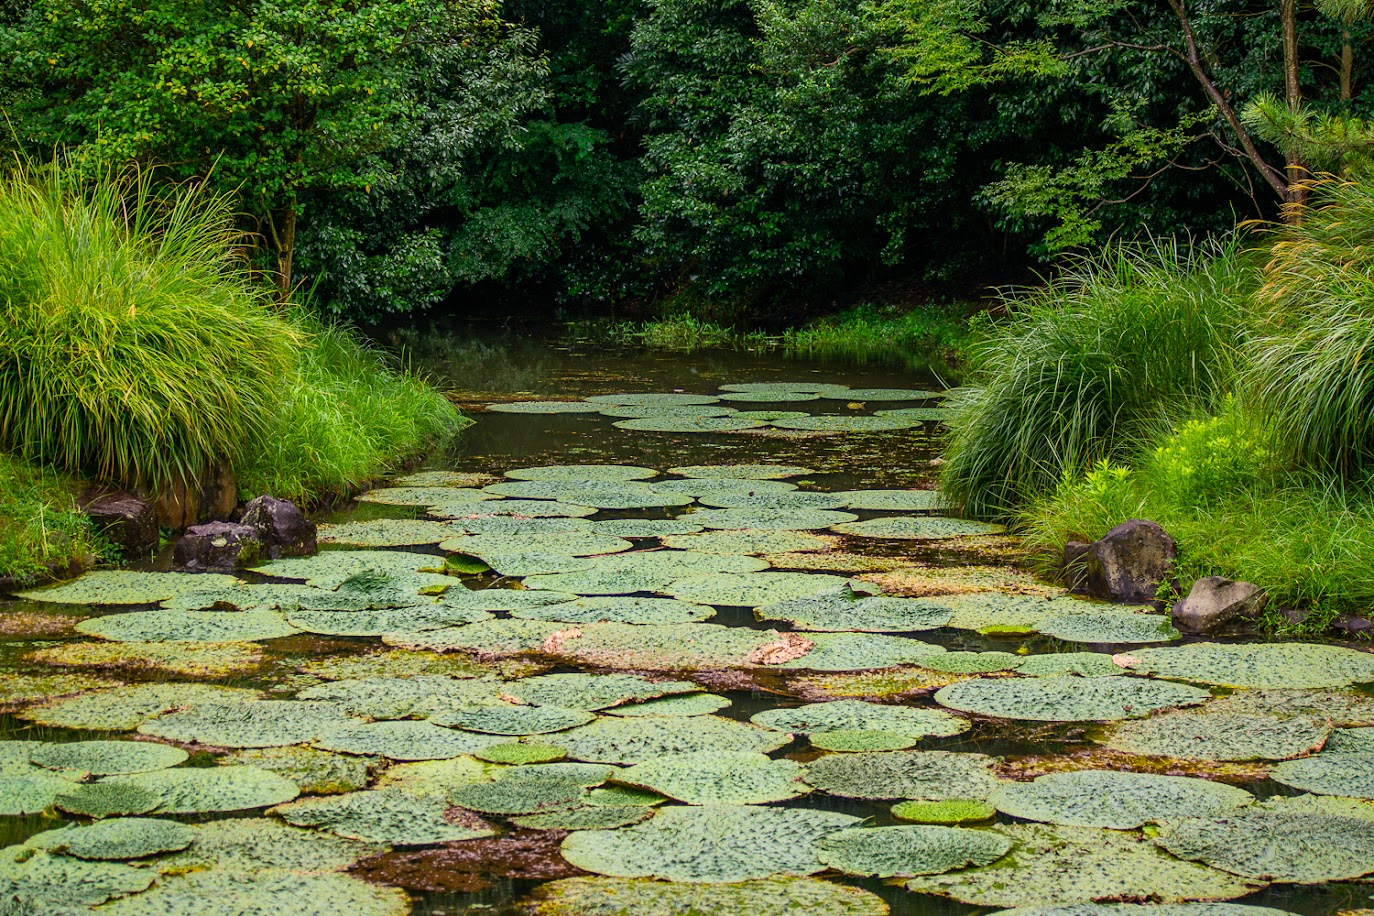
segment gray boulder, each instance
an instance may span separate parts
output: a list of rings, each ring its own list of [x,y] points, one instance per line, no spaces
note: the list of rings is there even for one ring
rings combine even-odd
[[[1131,519],[1113,528],[1098,540],[1091,543],[1074,561],[1081,577],[1074,583],[1076,589],[1094,597],[1121,602],[1139,603],[1154,601],[1159,585],[1172,574],[1177,551],[1175,541],[1156,523],[1141,519]]]
[[[1187,597],[1175,603],[1171,613],[1175,628],[1186,634],[1210,634],[1237,620],[1254,620],[1262,613],[1267,599],[1265,591],[1258,586],[1248,582],[1231,580],[1220,576],[1211,576],[1197,579]]]
[[[174,549],[174,563],[179,567],[194,571],[214,571],[231,572],[249,565],[263,556],[263,544],[254,528],[243,525],[224,522],[210,522],[188,528]]]
[[[101,494],[85,503],[83,510],[95,527],[104,537],[118,548],[126,559],[145,558],[157,550],[160,538],[156,509],[152,504],[126,491]]]
[[[240,524],[252,528],[261,542],[267,556],[273,558],[311,555],[317,552],[317,526],[306,517],[300,508],[290,501],[265,495],[255,498],[247,503],[240,518]]]

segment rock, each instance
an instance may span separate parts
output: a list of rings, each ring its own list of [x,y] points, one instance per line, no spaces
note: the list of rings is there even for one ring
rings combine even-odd
[[[207,473],[195,480],[175,483],[153,495],[158,523],[168,528],[182,529],[203,521],[229,519],[237,505],[237,489],[235,475],[231,467],[225,466]]]
[[[174,561],[177,566],[190,570],[231,572],[253,563],[263,555],[263,544],[254,528],[245,525],[223,522],[210,522],[188,528],[175,546]]]
[[[157,515],[152,504],[127,491],[102,494],[85,503],[83,510],[100,533],[118,548],[126,559],[145,558],[157,550],[160,538]]]
[[[1061,568],[1061,577],[1071,590],[1080,590],[1084,588],[1086,576],[1085,565],[1085,559],[1091,545],[1085,542],[1073,540],[1066,543],[1063,550],[1063,556]]]
[[[1139,603],[1153,601],[1160,585],[1172,572],[1176,555],[1176,543],[1156,522],[1140,519],[1131,519],[1111,529],[1103,537],[1089,545],[1080,560],[1083,576],[1079,589],[1090,596],[1121,602]]]
[[[1368,638],[1374,630],[1374,622],[1368,617],[1360,615],[1342,614],[1333,621],[1332,625],[1334,629],[1342,631],[1349,636],[1360,636]]]
[[[317,552],[317,534],[316,525],[306,517],[300,508],[290,501],[265,495],[254,498],[246,505],[239,523],[254,529],[267,555],[274,559],[283,557],[312,555]]]
[[[1172,615],[1174,626],[1185,634],[1208,634],[1216,632],[1232,621],[1240,619],[1253,620],[1261,615],[1267,599],[1265,591],[1258,586],[1244,581],[1235,581],[1219,576],[1210,576],[1196,580],[1188,596],[1174,605]]]

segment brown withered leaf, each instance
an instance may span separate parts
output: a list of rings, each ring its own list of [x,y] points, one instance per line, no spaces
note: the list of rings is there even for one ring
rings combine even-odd
[[[412,852],[391,852],[364,860],[350,870],[353,874],[371,883],[437,893],[475,893],[491,889],[499,879],[548,880],[587,874],[563,860],[559,847],[566,832],[522,830],[504,836],[459,842]]]

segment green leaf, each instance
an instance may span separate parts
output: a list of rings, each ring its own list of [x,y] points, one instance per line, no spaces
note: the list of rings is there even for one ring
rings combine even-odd
[[[989,832],[937,826],[896,826],[879,828],[856,828],[839,831],[822,838],[819,844],[821,862],[846,874],[868,877],[886,878],[936,874],[970,866],[985,866],[1002,857],[1011,847],[1011,841],[1003,836]]]

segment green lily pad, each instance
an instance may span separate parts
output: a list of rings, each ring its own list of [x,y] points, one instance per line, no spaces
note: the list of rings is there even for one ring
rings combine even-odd
[[[540,651],[548,638],[561,631],[565,625],[543,621],[514,619],[510,620],[491,620],[464,626],[420,632],[383,634],[382,639],[385,644],[441,652],[445,651],[464,650],[482,657],[495,657]]]
[[[1081,903],[1054,906],[1034,907],[1022,907],[1002,911],[992,916],[1292,916],[1286,911],[1263,907],[1222,903],[1143,904]]]
[[[0,851],[0,899],[6,902],[8,912],[16,914],[42,914],[46,916],[67,916],[126,894],[135,894],[148,888],[156,877],[152,871],[109,862],[92,862],[66,856],[50,854],[29,846],[9,846]]]
[[[199,610],[279,610],[297,607],[302,597],[314,596],[318,590],[300,583],[265,582],[257,583],[240,582],[229,586],[175,596],[162,602],[161,607],[166,610],[194,611]]]
[[[144,788],[157,793],[161,800],[155,812],[162,814],[183,814],[241,810],[270,806],[294,799],[300,792],[295,784],[276,774],[250,767],[238,766],[222,766],[207,768],[176,768],[126,776],[110,777],[107,782]]]
[[[812,789],[804,783],[801,765],[792,760],[772,760],[760,752],[713,750],[706,752],[676,754],[638,764],[615,774],[616,781],[650,790],[690,805],[748,805],[782,801],[808,794]]]
[[[660,671],[705,670],[750,666],[759,663],[755,659],[766,658],[771,648],[791,648],[779,634],[706,623],[655,625],[636,625],[608,623],[591,625],[580,630],[581,636],[563,640],[557,648],[557,656],[570,662],[597,667],[625,668]]]
[[[906,801],[893,805],[891,809],[892,816],[898,820],[916,823],[942,825],[959,825],[985,822],[994,818],[996,810],[990,803],[976,799],[957,799],[934,801]]]
[[[297,694],[297,700],[322,701],[336,706],[345,713],[375,719],[402,719],[414,716],[423,716],[449,705],[462,705],[486,701],[493,698],[500,689],[500,682],[493,679],[458,679],[435,675],[418,675],[409,677],[374,677],[340,680],[307,688]]]
[[[627,406],[694,406],[718,403],[718,398],[705,395],[678,393],[617,393],[589,397],[585,399],[588,403]]]
[[[700,688],[693,683],[682,681],[652,681],[635,675],[619,674],[565,673],[539,676],[528,678],[506,685],[504,693],[521,702],[538,705],[548,705],[574,709],[597,710],[657,698],[698,692]]]
[[[695,716],[712,714],[730,706],[732,702],[724,697],[706,693],[678,695],[610,708],[606,712],[612,715],[627,717],[660,716],[668,717]]]
[[[923,422],[947,423],[956,411],[949,407],[913,407],[911,408],[883,409],[875,411],[876,415],[881,416]]]
[[[454,529],[470,530],[487,527],[477,523],[493,521],[504,517],[526,521],[558,519],[584,519],[599,511],[594,507],[551,499],[524,499],[504,498],[473,505],[461,503],[431,505],[426,512],[432,517],[449,520]]]
[[[910,512],[935,511],[941,505],[941,494],[934,490],[904,489],[873,489],[871,490],[853,490],[836,492],[834,495],[843,499],[841,507],[869,511]]]
[[[997,534],[1005,531],[1004,526],[974,521],[936,516],[896,516],[832,525],[832,530],[845,535],[879,539],[934,540]]]
[[[1017,678],[1013,679],[976,679],[957,683],[941,688],[935,695],[935,700],[945,707],[987,716],[1034,721],[1102,721],[1144,717],[1155,711],[1177,706],[1195,705],[1211,698],[1206,691],[1178,684],[1133,678]]]
[[[1013,844],[1007,837],[990,832],[937,826],[896,826],[876,828],[855,828],[839,831],[822,838],[819,844],[821,862],[848,875],[885,878],[937,874],[965,867],[987,865],[1004,856]]]
[[[804,631],[837,632],[907,632],[933,629],[946,625],[951,615],[947,609],[920,599],[871,596],[857,591],[849,581],[837,587],[803,598],[766,605],[757,609],[754,615],[761,620],[783,620]]]
[[[887,668],[914,663],[926,664],[931,657],[946,652],[942,647],[915,639],[868,633],[813,633],[805,638],[812,645],[804,655],[778,664],[766,660],[761,663],[785,669],[802,669],[820,671],[852,671]]]
[[[505,768],[468,756],[447,759],[396,764],[388,768],[379,781],[378,788],[393,788],[412,795],[434,797],[446,801],[449,793],[462,786],[492,781]],[[492,748],[484,748],[484,753]]]
[[[1139,721],[1122,723],[1112,728],[1106,739],[1106,746],[1127,753],[1205,761],[1279,760],[1303,755],[1320,746],[1330,732],[1324,720],[1311,717],[1278,718],[1273,716],[1218,712],[1205,707],[1199,710],[1169,712]]]
[[[171,876],[161,880],[155,888],[137,896],[124,898],[107,905],[106,911],[117,916],[171,916],[192,912],[200,916],[240,916],[247,913],[271,913],[290,912],[294,916],[335,916],[339,913],[348,913],[352,916],[405,916],[411,912],[411,903],[405,892],[397,888],[376,886],[349,875],[333,873],[305,874],[277,869],[246,871],[209,869]]]
[[[668,472],[682,477],[703,479],[722,478],[757,480],[773,480],[815,474],[814,470],[806,467],[774,464],[733,464],[731,465],[705,465],[673,467]]]
[[[26,845],[87,860],[117,860],[134,859],[185,849],[195,839],[195,831],[189,826],[164,819],[128,817],[102,821],[88,826],[68,825],[59,829],[42,832],[28,839]]]
[[[933,671],[957,674],[979,674],[1015,670],[1024,662],[1024,658],[1010,653],[995,651],[976,652],[964,651],[957,651],[935,655],[917,662],[920,666]]]
[[[591,624],[601,622],[613,622],[631,624],[673,624],[699,622],[713,617],[715,613],[712,607],[674,599],[609,596],[580,598],[574,601],[513,612],[516,617],[580,624]]]
[[[661,417],[724,417],[736,413],[736,408],[708,405],[684,406],[628,406],[606,405],[599,410],[600,415],[620,419],[635,419]]]
[[[853,700],[839,700],[790,708],[777,708],[755,714],[751,719],[754,724],[778,731],[812,734],[841,730],[871,729],[919,738],[931,736],[947,737],[966,732],[970,727],[967,721],[939,710],[876,704]]]
[[[734,416],[742,419],[757,420],[772,423],[778,420],[797,419],[809,416],[809,412],[796,410],[776,410],[755,409],[751,410],[737,410]]]
[[[259,694],[253,690],[197,684],[141,684],[134,686],[112,688],[59,699],[33,707],[21,713],[21,717],[44,725],[82,730],[105,731],[133,730],[145,722],[171,710],[207,703],[244,701],[259,698]]]
[[[1269,715],[1281,717],[1317,717],[1329,720],[1333,726],[1348,728],[1358,726],[1374,726],[1374,696],[1359,690],[1344,688],[1327,688],[1323,689],[1244,689],[1214,700],[1208,706],[1209,710]]]
[[[191,708],[167,713],[140,726],[139,733],[183,743],[239,748],[283,746],[306,743],[350,725],[360,725],[362,721],[348,718],[337,706],[326,703],[286,700],[199,704]]]
[[[527,553],[561,554],[566,556],[581,557],[615,553],[632,549],[633,545],[629,540],[596,535],[589,529],[562,533],[520,534],[487,534],[446,541],[447,549],[479,557]]]
[[[754,556],[678,550],[648,550],[603,557],[597,560],[598,565],[603,568],[633,572],[652,572],[677,577],[708,574],[740,574],[757,572],[768,569],[766,561]]]
[[[1131,653],[1139,662],[1137,672],[1219,686],[1265,688],[1312,688],[1339,687],[1374,681],[1374,653],[1324,644],[1278,643],[1230,644],[1195,643],[1183,646],[1139,650]]]
[[[436,521],[409,519],[374,519],[334,525],[322,525],[317,533],[321,544],[339,544],[363,547],[391,547],[436,544],[459,533],[449,524]]]
[[[818,841],[825,835],[856,824],[859,819],[834,812],[742,806],[687,806],[662,809],[653,819],[642,824],[613,831],[585,831],[573,833],[562,842],[563,857],[575,866],[595,873],[623,877],[652,877],[684,883],[727,883],[784,875],[808,875],[824,869],[818,855]]]
[[[710,885],[678,883],[651,880],[596,877],[565,879],[541,885],[534,890],[526,908],[535,916],[684,916],[688,914],[749,914],[759,916],[888,916],[888,906],[879,896],[863,890],[816,878],[779,878]]]
[[[522,577],[534,575],[584,571],[593,568],[594,563],[591,559],[555,553],[534,551],[524,551],[512,553],[485,553],[484,559],[491,570],[503,576],[514,577]]]
[[[792,491],[755,493],[739,492],[724,492],[702,496],[697,499],[704,506],[726,509],[785,509],[789,510],[804,509],[829,510],[843,508],[845,500],[840,494],[794,490]]]
[[[159,610],[155,611],[120,613],[87,619],[77,625],[78,632],[110,640],[130,642],[236,642],[280,638],[300,632],[281,613],[273,611],[189,612]]]
[[[304,580],[308,585],[325,589],[337,589],[351,579],[366,574],[404,576],[435,565],[436,559],[433,555],[387,550],[328,550],[312,556],[279,559],[255,568],[254,572],[264,575],[293,580]]]
[[[794,492],[799,488],[797,484],[780,480],[767,480],[727,477],[682,478],[660,481],[651,485],[655,491],[686,495],[696,498],[707,496],[732,495],[751,495]]]
[[[1194,860],[1234,874],[1256,879],[1308,884],[1355,879],[1374,872],[1374,818],[1323,812],[1279,798],[1220,816],[1187,818],[1171,823],[1156,843],[1181,859]]]
[[[251,643],[188,644],[184,643],[120,643],[84,642],[63,644],[36,651],[30,657],[35,661],[52,665],[78,667],[119,667],[139,670],[150,669],[200,677],[224,677],[257,667],[264,661],[262,646]]]
[[[488,474],[443,470],[419,471],[391,481],[393,486],[414,487],[453,487],[462,488],[479,487],[493,480]]]
[[[561,594],[551,591],[535,591],[524,589],[491,587],[483,589],[451,589],[442,596],[439,603],[443,606],[468,608],[486,611],[500,611],[513,612],[518,610],[555,604],[573,600],[578,596],[570,594]]]
[[[483,489],[451,487],[417,487],[402,486],[377,488],[357,496],[357,501],[386,505],[419,507],[443,504],[453,504],[461,502],[478,503],[494,498]]]
[[[350,839],[396,846],[423,846],[495,835],[495,831],[476,818],[450,820],[446,815],[451,806],[441,797],[413,795],[396,788],[384,788],[322,798],[306,799],[274,808],[271,812],[292,825],[319,829]]]
[[[452,523],[455,528],[460,528],[472,535],[516,535],[529,537],[550,534],[560,534],[572,532],[596,533],[594,529],[595,524],[584,517],[549,516],[539,517],[518,517],[499,515],[483,515],[476,517],[468,517]],[[457,545],[462,544],[466,538],[455,538],[441,543],[439,548],[452,552],[457,550]],[[549,501],[538,501],[552,505],[560,505]]]
[[[876,753],[830,754],[809,765],[806,778],[817,790],[842,797],[876,799],[912,799],[935,800],[954,798],[986,799],[1001,783],[990,771],[997,759],[980,754],[933,751],[899,751]]]
[[[849,580],[839,576],[809,573],[767,572],[721,573],[690,576],[674,581],[667,589],[672,596],[681,600],[716,606],[757,607],[794,599],[808,597],[848,584]]]
[[[172,767],[184,762],[190,756],[181,749],[147,742],[131,741],[84,741],[78,742],[44,745],[31,752],[30,759],[36,764],[53,769],[83,771],[94,776],[140,773]]]
[[[591,789],[585,801],[588,806],[598,806],[603,805],[615,807],[624,806],[636,806],[651,807],[659,805],[667,800],[664,796],[645,790],[619,785],[609,785]]]
[[[392,649],[383,651],[317,658],[304,664],[300,670],[308,676],[329,680],[353,680],[372,677],[387,677],[393,679],[402,679],[418,676],[443,676],[451,678],[471,679],[494,673],[489,667],[460,656]]]
[[[413,607],[368,611],[341,612],[335,611],[287,611],[287,620],[302,632],[335,636],[381,636],[389,634],[419,633],[490,620],[493,616],[484,610],[458,606],[446,602]]]
[[[643,822],[654,815],[653,809],[642,806],[585,806],[566,810],[512,817],[512,822],[518,826],[538,830],[604,830],[620,828]]]
[[[558,591],[586,597],[631,595],[642,592],[661,592],[672,582],[673,576],[666,572],[656,572],[639,569],[626,569],[611,567],[598,563],[588,570],[574,573],[559,573],[531,576],[525,579],[523,583],[528,589]]]
[[[35,701],[51,702],[57,699],[104,688],[114,688],[122,686],[122,682],[88,674],[59,674],[27,675],[9,674],[0,681],[0,708],[12,709],[16,706]]]
[[[860,388],[847,391],[837,398],[856,402],[879,401],[910,401],[939,399],[945,397],[945,392],[922,389],[878,388]]]
[[[259,817],[219,819],[194,826],[194,843],[189,850],[159,860],[158,867],[164,874],[186,872],[192,869],[207,868],[244,873],[275,869],[319,873],[345,869],[367,857],[387,851],[385,846],[348,839],[317,831],[287,825],[273,819]]]
[[[771,752],[789,743],[790,736],[732,720],[709,715],[680,718],[643,717],[631,718],[602,718],[589,724],[559,734],[558,741],[573,759],[595,763],[618,764],[636,764],[671,755],[736,751]]]
[[[732,555],[756,555],[786,552],[799,552],[831,549],[837,544],[835,539],[799,531],[765,530],[745,530],[718,530],[696,534],[666,537],[663,542],[667,547],[684,550]]]
[[[1000,834],[1014,843],[1010,853],[992,864],[951,873],[909,879],[904,886],[918,893],[937,894],[980,906],[1032,906],[1097,899],[1152,899],[1166,902],[1233,899],[1247,894],[1261,886],[1218,870],[1172,858],[1132,834],[1093,828],[1023,824],[989,827],[986,832]]]
[[[0,775],[0,816],[14,816],[39,813],[55,803],[58,797],[73,791],[78,786],[70,780],[37,772],[27,775]]]
[[[466,733],[440,727],[427,721],[413,720],[397,720],[367,723],[337,729],[316,740],[315,746],[328,750],[354,754],[382,756],[390,759],[410,761],[444,759],[464,755],[497,742],[489,736]]]
[[[1046,617],[1036,626],[1040,633],[1070,642],[1123,644],[1164,642],[1178,639],[1181,635],[1173,626],[1168,616],[1117,611],[1097,611]]]
[[[772,389],[757,389],[725,393],[719,396],[722,401],[752,403],[780,403],[814,401],[821,397],[816,393],[774,388]]]
[[[449,795],[450,801],[463,808],[488,814],[527,815],[579,807],[589,788],[598,785],[611,775],[613,768],[587,768],[577,764],[544,764],[535,766],[524,766],[505,769],[493,782],[472,784],[454,789]]]
[[[152,812],[161,802],[161,796],[152,790],[130,785],[119,785],[107,783],[86,783],[71,788],[67,793],[57,797],[55,807],[66,812],[99,819],[119,815],[136,815]]]
[[[836,730],[810,734],[807,738],[815,749],[846,753],[861,753],[904,750],[914,746],[920,739],[916,737],[883,730],[869,729],[836,729]]]
[[[1123,675],[1126,671],[1112,660],[1112,656],[1103,653],[1081,652],[1068,652],[1066,653],[1031,655],[1023,659],[1022,663],[1016,670],[1019,675],[1043,677],[1066,676],[1097,677]]]
[[[610,519],[592,523],[594,532],[600,536],[623,538],[662,538],[688,535],[703,531],[702,527],[684,519]]]
[[[1324,754],[1357,754],[1374,753],[1374,728],[1357,728],[1353,729],[1338,730],[1333,732],[1324,748]]]
[[[1063,598],[1054,599],[1035,594],[1011,594],[993,591],[980,591],[971,593],[942,595],[919,599],[946,608],[950,611],[949,627],[984,632],[994,628],[1004,631],[1014,629],[1019,632],[1034,632],[1042,620],[1089,606],[1097,606],[1077,599]]]
[[[18,597],[49,603],[88,605],[131,605],[152,604],[186,594],[233,586],[237,581],[234,576],[219,574],[165,573],[118,570],[96,570],[85,574],[76,579],[50,586],[18,593]]]
[[[774,425],[784,429],[833,434],[849,433],[854,434],[889,432],[911,429],[920,423],[900,417],[824,415],[818,415],[801,418],[774,421]]]
[[[476,758],[485,762],[510,765],[529,765],[556,762],[566,759],[566,750],[556,745],[536,742],[509,742],[489,746],[473,753]]]
[[[355,791],[366,787],[371,780],[371,768],[376,763],[368,758],[333,753],[309,747],[291,746],[247,749],[239,751],[224,758],[226,764],[249,766],[275,773],[295,783],[302,792],[321,795]]]
[[[1209,780],[1126,772],[1085,770],[1075,772],[1047,774],[1029,783],[1006,783],[992,793],[989,800],[998,810],[1017,818],[1070,826],[1099,827],[1127,830],[1171,818],[1217,815],[1249,804],[1255,798],[1245,790]]]
[[[1311,793],[1374,800],[1374,752],[1358,753],[1335,753],[1325,752],[1309,758],[1287,761],[1278,765],[1269,775],[1276,782]]]
[[[529,414],[561,414],[596,413],[601,409],[598,404],[585,401],[522,401],[490,404],[485,407],[488,412]]]
[[[685,506],[693,502],[690,496],[658,492],[648,485],[631,481],[559,480],[529,480],[502,483],[487,487],[484,492],[501,496],[521,499],[546,500],[601,509],[629,509]],[[622,421],[627,422],[653,422],[649,421]]]
[[[719,388],[724,391],[765,391],[769,390],[798,391],[818,394],[843,400],[851,389],[847,385],[809,381],[799,381],[784,380],[774,381],[723,384]]]
[[[612,424],[618,428],[634,431],[667,432],[672,433],[707,433],[730,432],[759,428],[767,425],[766,421],[741,417],[736,414],[722,417],[680,416],[660,416],[636,419],[619,420]]]
[[[558,732],[594,721],[596,717],[588,711],[552,706],[530,706],[501,703],[484,705],[450,706],[431,716],[429,721],[437,725],[486,734],[521,736]]]
[[[784,531],[799,531],[829,528],[844,523],[856,521],[858,517],[849,512],[815,509],[709,509],[696,511],[685,517],[693,522],[709,529],[729,529],[733,530],[754,529]]]

